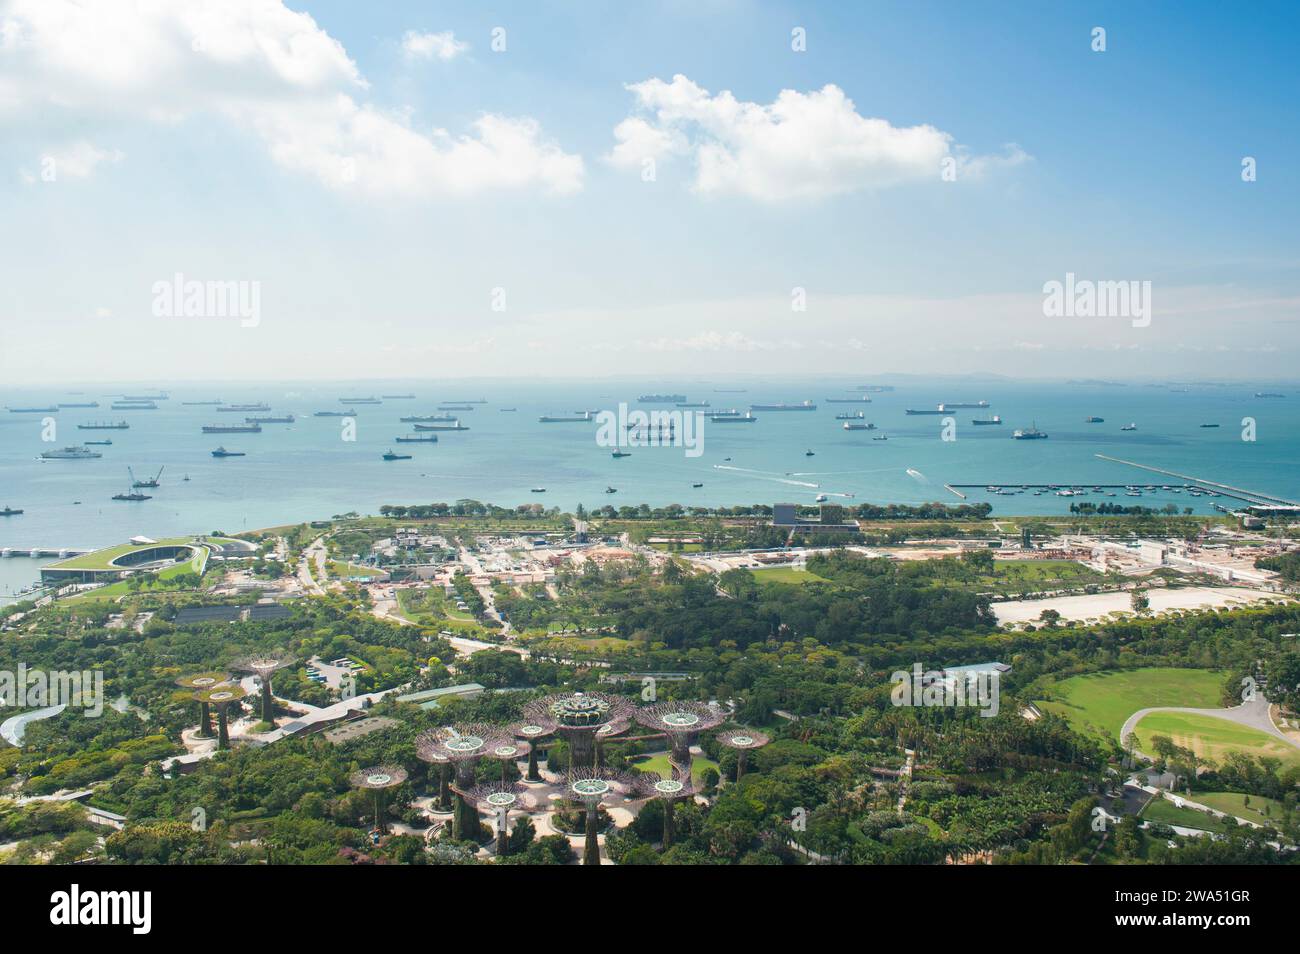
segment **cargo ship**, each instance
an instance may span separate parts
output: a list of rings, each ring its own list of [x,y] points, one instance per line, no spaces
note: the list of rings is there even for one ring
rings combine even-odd
[[[143,402],[115,402],[110,405],[112,410],[157,410],[157,404],[151,401],[145,401]]]
[[[466,431],[470,429],[468,426],[462,424],[458,421],[454,421],[449,423],[415,424],[413,430],[420,431]]]
[[[876,429],[876,425],[874,423],[852,422],[845,422],[843,425],[843,429],[847,431],[864,430],[872,430]]]
[[[872,399],[865,396],[853,396],[855,397],[833,398],[825,398],[825,402],[831,404],[852,404],[871,403]]]
[[[392,395],[380,395],[381,400],[410,400],[415,399],[415,394],[396,394]]]
[[[1038,430],[1036,424],[1027,429],[1017,429],[1013,434],[1013,439],[1020,440],[1027,440],[1046,439],[1049,435],[1045,432]]]
[[[1217,423],[1203,423],[1198,426],[1204,428],[1218,428],[1220,425]]]
[[[473,405],[469,404],[446,404],[444,405],[438,405],[437,410],[445,412],[450,411],[472,411],[475,409]]]
[[[994,415],[993,417],[985,419],[972,419],[972,424],[976,426],[1000,426],[1003,422],[999,415]]]
[[[356,415],[355,410],[323,410],[314,413],[314,417],[351,417]]]
[[[381,400],[373,396],[366,397],[338,398],[339,402],[347,405],[362,404],[380,404]]]
[[[1084,419],[1084,423],[1104,423],[1104,418],[1097,416],[1089,416]]]
[[[125,430],[130,428],[130,424],[123,420],[118,422],[91,422],[77,425],[78,430]]]
[[[864,412],[860,411],[856,411],[854,412],[842,412],[834,416],[836,420],[850,421],[863,419],[865,416]]]
[[[400,454],[390,450],[381,455],[385,461],[408,460],[413,459],[412,455]]]
[[[752,423],[758,420],[750,411],[742,415],[738,414],[731,414],[713,415],[708,418],[714,424],[733,423]]]
[[[399,421],[403,423],[453,422],[458,420],[457,416],[450,414],[438,414],[436,415],[413,415],[400,417]]]
[[[7,506],[0,511],[0,516],[5,517],[24,514],[24,510],[20,509],[14,509]]]
[[[211,457],[218,458],[241,457],[246,456],[245,452],[231,451],[224,448],[224,446],[219,446],[217,449],[211,452]]]
[[[57,413],[59,407],[52,406],[48,407],[28,407],[8,408],[10,413]]]
[[[973,408],[982,409],[990,407],[987,401],[972,402],[945,402],[937,404],[934,409],[905,409],[906,415],[943,415],[957,409],[969,409]]]
[[[615,459],[619,459],[624,458],[630,456],[630,452],[621,451],[617,451],[612,452],[611,457]]]
[[[413,443],[418,442],[435,443],[439,440],[435,433],[427,435],[417,435],[399,436],[394,439],[399,443]]]
[[[553,415],[555,416],[544,415],[538,418],[539,423],[585,422],[591,422],[592,416],[586,412],[582,412],[581,414],[565,416],[566,415]]]
[[[941,415],[946,413],[942,405],[938,405],[935,409],[921,409],[905,408],[905,414],[910,416],[925,415]]]
[[[477,399],[463,399],[447,400],[443,403],[456,404],[469,404],[484,405],[488,403],[486,399],[482,398]]]
[[[160,391],[153,394],[135,395],[122,395],[121,400],[129,402],[144,402],[165,400],[169,400],[169,393]]]
[[[150,495],[128,490],[127,492],[114,495],[111,499],[118,501],[133,501],[137,502],[152,499]]]
[[[710,401],[698,401],[696,402],[677,402],[675,407],[683,409],[704,409],[712,407]]]
[[[98,408],[100,406],[98,402],[79,402],[77,403],[59,403],[57,408],[64,409]]]
[[[44,460],[80,460],[101,458],[102,454],[89,450],[86,446],[74,445],[59,449],[42,452],[39,457]]]
[[[984,408],[990,407],[989,401],[985,400],[974,402],[945,402],[940,404],[939,407],[944,410],[959,409]]]
[[[638,396],[637,401],[641,403],[663,403],[672,404],[685,403],[687,400],[687,396],[680,394],[645,394]]]
[[[86,446],[112,446],[112,440],[107,439],[103,440],[88,440],[85,442]]]
[[[1287,396],[1283,393],[1271,392],[1255,392],[1254,397],[1257,398],[1284,398]]]
[[[816,411],[818,406],[810,401],[806,400],[800,403],[753,404],[749,407],[751,411]]]
[[[214,400],[210,401],[189,401],[181,402],[183,406],[220,406],[224,404],[224,402],[220,400]]]
[[[231,433],[261,433],[262,429],[259,424],[241,424],[219,425],[204,425],[201,430],[204,434]]]
[[[296,419],[295,415],[289,414],[290,415],[278,416],[245,417],[245,422],[249,424],[291,424],[295,423]]]
[[[264,403],[259,403],[255,404],[238,404],[222,406],[217,408],[217,412],[228,413],[262,413],[271,411],[270,406]]]

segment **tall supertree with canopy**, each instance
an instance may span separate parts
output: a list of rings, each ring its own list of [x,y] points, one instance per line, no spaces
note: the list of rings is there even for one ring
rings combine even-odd
[[[212,738],[214,734],[211,720],[210,703],[201,697],[205,691],[226,683],[230,677],[229,673],[213,671],[193,674],[181,677],[176,680],[176,685],[182,688],[193,690],[193,698],[200,702],[200,721],[197,735],[202,738]]]
[[[227,714],[228,706],[244,698],[248,694],[242,687],[232,684],[221,684],[199,692],[199,701],[216,707],[218,715],[218,750],[223,750],[229,748],[230,743]]]
[[[355,771],[350,777],[350,782],[353,787],[371,790],[374,794],[374,807],[375,829],[382,835],[386,830],[383,818],[383,805],[384,793],[388,790],[404,783],[408,777],[406,770],[398,765],[379,765]]]
[[[239,660],[232,666],[237,670],[254,674],[259,678],[261,686],[261,721],[274,726],[274,714],[271,681],[272,673],[295,663],[296,659],[288,653],[276,651],[271,653],[252,655]]]
[[[523,785],[515,782],[494,782],[478,784],[466,793],[469,800],[493,813],[497,827],[497,856],[502,858],[506,854],[509,832],[509,811],[532,808],[535,803]]]
[[[749,751],[767,745],[770,740],[769,736],[757,730],[745,727],[739,727],[725,730],[716,736],[716,740],[722,745],[735,750],[737,754],[737,767],[736,778],[738,782],[745,771]]]
[[[467,799],[466,793],[476,786],[475,768],[479,760],[498,749],[517,745],[507,729],[489,724],[465,723],[427,730],[416,737],[416,750],[420,758],[433,763],[443,762],[454,767],[457,804],[453,824],[453,834],[458,841],[475,838],[478,828],[477,812]]]
[[[582,865],[598,865],[600,861],[598,819],[600,805],[603,800],[612,796],[624,796],[635,793],[635,780],[625,773],[610,769],[590,767],[571,768],[565,776],[565,796],[583,804],[585,819],[585,838]]]
[[[517,740],[496,745],[485,753],[485,757],[500,762],[501,768],[501,784],[506,784],[510,781],[508,777],[508,766],[526,755],[530,755],[532,747],[529,743]]]
[[[692,762],[690,747],[701,733],[716,727],[727,721],[728,715],[719,705],[690,701],[667,701],[636,709],[635,718],[641,725],[666,735],[670,744],[670,760],[684,778],[690,779]]]
[[[524,720],[510,725],[510,732],[515,738],[525,740],[528,746],[528,763],[526,779],[532,782],[542,781],[538,763],[539,747],[542,740],[554,731],[553,726],[541,725]]]
[[[673,778],[665,779],[655,773],[644,773],[635,777],[635,789],[642,798],[658,800],[662,802],[664,811],[662,844],[665,851],[672,847],[675,837],[674,807],[676,802],[681,799],[692,798],[699,792],[689,775],[680,778],[675,771]]]
[[[528,703],[524,708],[524,724],[537,726],[559,735],[570,747],[570,768],[595,768],[597,760],[597,734],[603,738],[625,730],[629,724],[633,708],[628,700],[619,695],[579,692],[546,696]]]

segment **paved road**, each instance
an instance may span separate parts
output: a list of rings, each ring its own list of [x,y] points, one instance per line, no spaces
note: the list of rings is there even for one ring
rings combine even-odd
[[[1151,707],[1139,710],[1129,717],[1124,724],[1121,731],[1121,741],[1131,733],[1140,720],[1148,714],[1160,712],[1172,712],[1198,714],[1220,718],[1262,731],[1296,748],[1300,747],[1295,741],[1276,728],[1269,716],[1269,704],[1262,694],[1257,694],[1254,701],[1230,708]],[[1151,757],[1145,753],[1139,752],[1138,754]]]

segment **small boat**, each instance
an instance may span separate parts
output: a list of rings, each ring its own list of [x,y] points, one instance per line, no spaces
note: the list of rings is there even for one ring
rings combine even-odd
[[[1121,431],[1136,431],[1138,426],[1134,423],[1130,423],[1125,425],[1120,428]]]
[[[805,452],[805,456],[808,457],[815,456],[814,452],[810,449]]]
[[[211,456],[215,458],[242,457],[247,455],[243,452],[229,451],[223,447],[219,446],[217,449],[211,452]]]
[[[189,475],[185,474],[183,478],[183,482],[189,482],[191,479]]]
[[[111,499],[119,501],[130,501],[137,502],[152,499],[151,495],[147,495],[134,491],[128,491],[120,494],[114,495]]]
[[[882,435],[871,438],[876,441],[884,441],[888,440],[887,435]]]
[[[1199,425],[1202,428],[1218,428],[1220,425],[1217,423],[1203,423]]]
[[[615,451],[611,453],[612,458],[618,459],[626,457],[631,456],[630,452],[619,451]]]
[[[547,488],[542,487],[535,487],[530,490],[531,493],[545,493]]]
[[[1097,416],[1090,416],[1085,419],[1085,423],[1104,423],[1104,418]]]
[[[501,412],[517,412],[517,407],[503,407],[498,409]]]
[[[821,503],[828,501],[828,497],[825,493],[821,493],[815,496],[815,502]]]
[[[693,489],[694,488],[701,488],[704,486],[702,482],[697,482],[692,484]]]
[[[391,450],[381,455],[385,461],[406,460],[412,459],[412,455],[398,454]]]
[[[617,489],[611,486],[608,486],[605,491],[606,494],[612,494],[617,492]]]
[[[5,517],[24,514],[24,510],[20,509],[14,509],[7,506],[2,510],[0,510],[0,515]]]

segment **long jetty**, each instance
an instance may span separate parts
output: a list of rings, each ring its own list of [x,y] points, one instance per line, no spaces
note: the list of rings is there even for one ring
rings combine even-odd
[[[1207,488],[1258,506],[1287,506],[1300,507],[1300,503],[1285,498],[1249,490],[1201,478],[1114,457],[1099,453],[1094,455],[1099,459],[1122,464],[1155,473],[1193,482],[1203,488]]]

